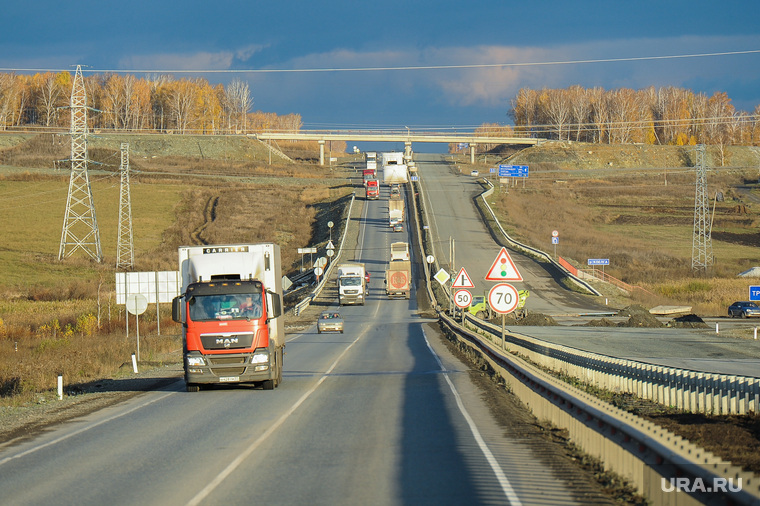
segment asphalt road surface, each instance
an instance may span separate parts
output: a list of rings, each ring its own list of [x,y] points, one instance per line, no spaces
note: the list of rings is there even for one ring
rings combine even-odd
[[[389,245],[405,233],[391,232],[386,222],[388,189],[383,187],[383,199],[366,203],[355,259],[367,263],[372,273],[372,289],[367,306],[343,307],[346,333],[317,334],[315,326],[288,337],[283,384],[272,392],[234,385],[187,393],[182,381],[53,428],[35,437],[0,447],[0,495],[3,504],[23,505],[92,504],[307,504],[311,505],[488,504],[601,504],[607,499],[587,495],[578,499],[576,484],[557,472],[555,465],[521,434],[510,433],[497,423],[466,368],[448,352],[442,341],[429,335],[433,327],[417,315],[414,296],[409,300],[387,300],[382,289],[381,273],[389,257]]]

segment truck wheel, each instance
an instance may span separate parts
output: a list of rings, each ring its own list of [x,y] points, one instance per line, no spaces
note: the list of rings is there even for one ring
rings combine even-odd
[[[262,386],[263,390],[273,390],[275,386],[274,381],[275,380],[266,380],[262,382]]]
[[[196,384],[186,384],[186,391],[189,392],[198,392],[200,389],[200,385]]]

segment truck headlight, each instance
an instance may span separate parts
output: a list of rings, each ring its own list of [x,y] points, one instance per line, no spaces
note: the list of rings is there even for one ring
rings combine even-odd
[[[197,356],[188,356],[186,360],[187,360],[187,364],[189,367],[198,366],[206,366],[205,361],[203,357]]]
[[[269,362],[269,354],[268,350],[256,350],[251,358],[251,364],[265,364]]]

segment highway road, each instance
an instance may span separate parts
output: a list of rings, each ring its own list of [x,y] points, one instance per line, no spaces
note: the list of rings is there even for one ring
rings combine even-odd
[[[405,234],[392,232],[386,224],[388,188],[383,188],[383,199],[365,203],[355,258],[368,264],[372,274],[372,291],[367,306],[345,307],[346,333],[318,334],[314,326],[288,337],[283,384],[273,391],[231,386],[187,393],[181,381],[48,430],[30,439],[0,446],[0,495],[3,504],[26,505],[178,504],[391,505],[412,504],[607,504],[609,500],[586,489],[557,463],[562,459],[548,449],[546,439],[506,430],[493,415],[467,370],[435,335],[436,327],[417,315],[415,296],[408,300],[386,300],[380,276],[389,255],[389,244]]]
[[[501,249],[486,229],[473,199],[484,190],[467,168],[459,175],[442,155],[415,155],[415,158],[423,187],[424,205],[430,210],[432,231],[439,240],[435,245],[436,253],[440,265],[456,275],[463,266],[476,287],[470,291],[475,295],[483,295],[495,284],[484,279]],[[560,289],[555,281],[540,264],[522,254],[510,251],[510,255],[524,281],[511,283],[518,289],[528,289],[531,293],[525,307],[529,310],[550,315],[608,310],[600,298]],[[450,244],[450,237],[454,243],[453,265]]]
[[[518,289],[528,288],[531,294],[526,303],[527,310],[554,316],[561,326],[541,327],[514,326],[511,331],[587,351],[660,365],[717,373],[758,376],[760,369],[760,340],[735,339],[715,332],[715,320],[711,320],[710,329],[640,328],[602,328],[578,326],[592,318],[569,318],[565,315],[609,310],[601,297],[581,295],[562,288],[540,265],[522,254],[510,251],[510,255],[525,281],[511,283]],[[472,294],[484,294],[494,283],[486,282],[484,278],[500,249],[486,229],[472,200],[484,190],[464,165],[461,175],[443,155],[416,155],[418,170],[424,185],[423,194],[426,206],[431,210],[432,226],[440,240],[436,245],[438,261],[451,272],[456,273],[463,265],[476,286]],[[718,319],[720,327],[725,329],[751,326],[759,324],[742,320]],[[455,246],[454,266],[449,251],[449,238],[453,238]]]

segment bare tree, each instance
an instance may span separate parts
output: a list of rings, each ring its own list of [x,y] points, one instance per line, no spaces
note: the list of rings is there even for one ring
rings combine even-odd
[[[253,97],[251,97],[249,85],[247,82],[234,78],[225,89],[226,104],[229,108],[230,114],[230,119],[235,118],[234,123],[237,130],[247,131],[247,115],[253,105]],[[233,121],[230,122],[232,127]]]
[[[59,114],[59,109],[63,104],[62,98],[65,96],[60,81],[55,74],[47,73],[42,80],[39,91],[39,100],[37,104],[38,115],[41,120],[43,125],[48,127],[54,125],[57,121]]]

